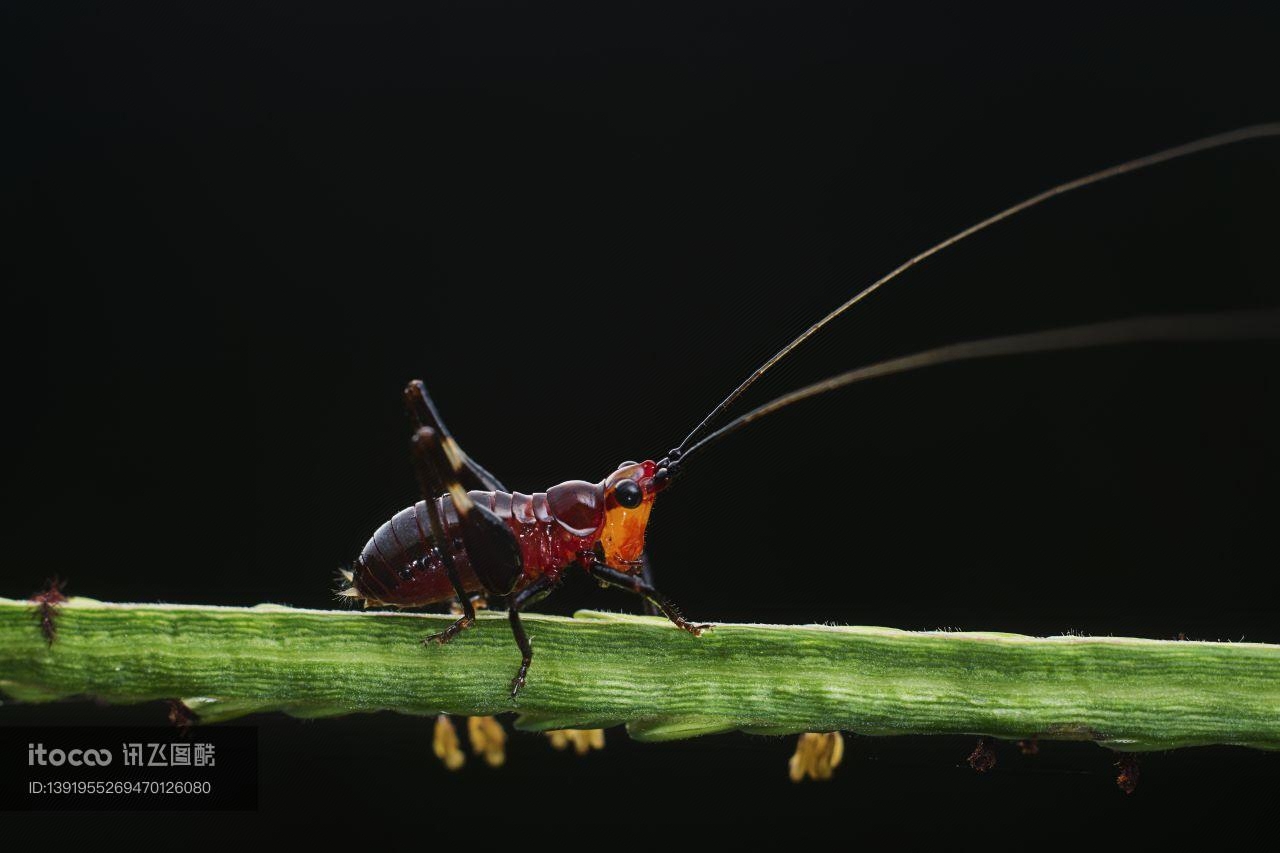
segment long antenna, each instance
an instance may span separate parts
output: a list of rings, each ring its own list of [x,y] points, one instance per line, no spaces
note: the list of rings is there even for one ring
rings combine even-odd
[[[1280,308],[1202,314],[1149,316],[999,337],[948,345],[858,368],[789,393],[740,416],[685,450],[679,464],[698,450],[743,427],[795,403],[864,381],[953,362],[1017,354],[1078,349],[1141,342],[1194,342],[1280,338]]]
[[[690,444],[745,392],[758,379],[793,350],[847,310],[918,263],[959,242],[989,227],[1054,197],[1124,174],[1197,153],[1253,139],[1280,136],[1280,122],[1249,126],[1203,138],[1120,164],[1053,187],[1003,210],[952,236],[909,259],[840,305],[789,343],[759,367],[694,428],[679,446],[670,452],[668,460],[674,462],[688,453]]]

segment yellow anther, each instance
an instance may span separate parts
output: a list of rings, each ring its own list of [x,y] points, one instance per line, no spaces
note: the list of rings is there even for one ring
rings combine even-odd
[[[464,764],[466,759],[465,754],[462,750],[457,732],[451,720],[445,715],[441,714],[437,718],[435,725],[433,741],[433,750],[435,754],[449,770],[454,771],[459,770]]]
[[[468,717],[468,731],[473,754],[482,755],[485,761],[492,767],[502,766],[505,761],[505,744],[507,736],[500,723],[492,716]]]
[[[797,743],[796,750],[789,763],[789,775],[793,782],[800,782],[807,776],[815,780],[827,780],[831,778],[834,770],[842,761],[844,749],[843,737],[839,731],[823,733],[806,733],[801,735]]]
[[[571,744],[578,755],[586,755],[591,749],[600,750],[604,748],[605,742],[603,729],[586,729],[582,730],[568,729],[566,730],[553,730],[545,732],[555,750],[563,750]]]

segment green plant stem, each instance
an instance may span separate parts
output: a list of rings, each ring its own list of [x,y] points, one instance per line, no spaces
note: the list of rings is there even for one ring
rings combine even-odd
[[[444,625],[448,617],[425,614],[302,610],[270,605],[248,608],[106,603],[77,597],[58,607],[56,641],[45,643],[34,603],[0,598],[0,690],[19,701],[44,701],[87,694],[116,704],[182,697],[206,722],[275,709],[306,718],[386,709],[422,715],[522,713],[517,725],[530,729],[598,727],[626,723],[635,738],[661,740],[739,729],[768,734],[841,730],[866,735],[965,733],[998,737],[1089,740],[1128,752],[1212,743],[1280,749],[1280,645],[1068,636],[1037,638],[999,633],[907,632],[884,628],[724,624],[697,638],[653,618],[580,611],[575,618],[528,615],[525,622],[536,652],[528,684],[515,703],[506,692],[519,658],[503,614],[482,614],[478,625],[445,646],[422,646],[421,639]]]

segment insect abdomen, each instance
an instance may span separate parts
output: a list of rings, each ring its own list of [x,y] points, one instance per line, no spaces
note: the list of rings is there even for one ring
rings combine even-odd
[[[431,534],[430,520],[424,500],[398,513],[378,528],[362,550],[353,567],[352,587],[369,604],[382,604],[403,607],[421,606],[447,600],[455,596],[441,553]],[[454,550],[454,563],[464,588],[469,592],[481,592],[481,587],[458,541]],[[448,535],[457,538],[456,518],[448,501],[437,499],[436,503]]]
[[[433,539],[425,501],[419,501],[380,526],[362,550],[353,567],[352,588],[367,604],[403,607],[418,607],[448,600],[456,596],[438,547]],[[545,493],[530,495],[502,492],[470,491],[471,501],[492,511],[510,526],[518,541],[525,567],[517,588],[550,571],[557,571],[571,559],[583,542],[567,539],[550,512]],[[436,499],[436,506],[447,535],[453,539],[454,564],[465,590],[471,594],[484,591],[472,568],[461,539],[456,511],[448,494]]]

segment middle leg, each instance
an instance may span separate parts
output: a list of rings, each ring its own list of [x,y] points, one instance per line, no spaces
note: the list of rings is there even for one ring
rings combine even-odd
[[[555,581],[550,581],[546,575],[542,575],[526,588],[509,597],[508,602],[508,614],[512,631],[522,655],[522,662],[511,684],[510,695],[513,700],[525,684],[533,653],[530,641],[524,629],[520,616],[520,610],[537,602],[547,595],[555,585]]]

